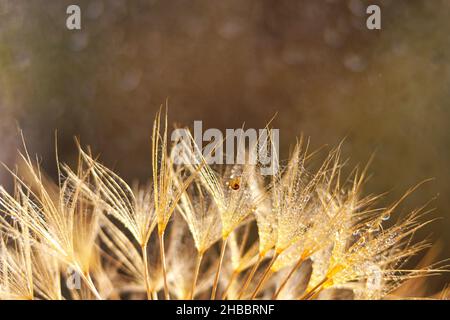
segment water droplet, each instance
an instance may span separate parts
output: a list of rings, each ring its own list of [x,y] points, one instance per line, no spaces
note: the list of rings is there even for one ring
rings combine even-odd
[[[350,54],[344,58],[344,66],[351,71],[356,73],[363,72],[366,68],[366,63],[362,57],[356,54]]]

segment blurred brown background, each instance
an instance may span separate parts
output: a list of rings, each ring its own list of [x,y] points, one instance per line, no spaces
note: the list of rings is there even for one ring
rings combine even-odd
[[[366,162],[373,151],[377,151],[371,170],[373,176],[367,186],[367,192],[381,193],[390,190],[384,201],[385,205],[400,197],[407,188],[426,178],[436,178],[411,196],[402,210],[407,210],[439,195],[432,205],[438,208],[433,215],[444,218],[423,232],[443,244],[442,258],[450,257],[450,188],[449,177],[450,145],[449,114],[450,90],[450,2],[446,0],[398,0],[392,1],[332,0],[229,0],[225,1],[87,0],[0,0],[0,160],[12,165],[19,145],[17,127],[22,128],[31,151],[42,156],[43,167],[54,175],[54,130],[58,129],[60,157],[68,162],[77,155],[72,137],[77,135],[101,155],[102,159],[127,179],[146,180],[150,174],[150,136],[153,117],[160,104],[169,98],[171,122],[192,126],[194,120],[203,120],[204,127],[228,128],[247,127],[261,128],[278,111],[274,126],[280,129],[283,156],[301,131],[312,138],[313,146],[335,145],[346,136],[345,152],[351,166]],[[365,28],[367,4],[379,4],[382,8],[382,31],[370,31]],[[66,9],[69,4],[79,4],[82,11],[82,31],[66,30]],[[0,177],[5,184],[8,180],[3,169]]]

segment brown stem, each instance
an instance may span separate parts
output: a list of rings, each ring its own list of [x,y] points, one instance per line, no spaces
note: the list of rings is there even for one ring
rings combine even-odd
[[[164,295],[166,300],[170,300],[169,290],[168,287],[167,281],[166,262],[165,256],[164,241],[164,232],[160,232],[162,233],[159,233],[160,254],[160,256],[162,267],[164,284]]]
[[[302,264],[303,264],[304,260],[301,256],[295,265],[291,270],[287,276],[283,281],[280,286],[272,297],[272,300],[276,300],[278,296],[286,285],[289,280],[295,272],[295,271],[299,269]]]
[[[189,300],[191,300],[195,297],[195,293],[196,285],[199,273],[200,268],[204,253],[202,252],[198,252],[196,266],[195,268],[193,281],[192,286],[190,293]]]
[[[145,282],[147,297],[148,301],[152,299],[152,293],[149,276],[148,263],[147,244],[145,244],[141,246],[142,255],[143,259],[144,269],[143,271]]]
[[[239,271],[238,270],[234,270],[230,277],[228,284],[225,289],[222,296],[222,300],[225,300],[227,298],[228,292],[232,284],[239,273]]]
[[[256,271],[264,257],[265,256],[259,255],[258,259],[247,276],[243,286],[242,287],[238,296],[237,299],[240,300],[247,289],[256,272]]]
[[[314,287],[310,290],[306,291],[298,300],[308,300],[312,298],[321,291],[323,290],[323,286],[328,280],[327,276]],[[317,291],[319,292],[316,292]]]
[[[258,293],[260,289],[265,282],[268,277],[271,268],[278,257],[279,255],[280,254],[276,252],[273,256],[269,264],[261,278],[254,291],[251,297],[251,299],[254,299]]]
[[[216,293],[220,275],[221,270],[224,256],[228,237],[222,240],[221,250],[220,255],[218,266],[214,281],[213,288],[212,286],[211,300],[215,300],[216,296]]]
[[[321,287],[318,289],[312,294],[305,299],[306,300],[311,300],[316,298],[324,289],[323,285],[322,287]]]

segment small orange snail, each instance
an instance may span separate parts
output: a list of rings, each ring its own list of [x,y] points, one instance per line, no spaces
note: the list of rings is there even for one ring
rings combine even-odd
[[[233,190],[235,190],[235,191],[240,189],[240,177],[233,177],[235,178],[231,178],[227,183],[229,187]]]

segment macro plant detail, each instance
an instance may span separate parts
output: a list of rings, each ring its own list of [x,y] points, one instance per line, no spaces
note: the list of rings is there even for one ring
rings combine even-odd
[[[152,138],[152,177],[148,184],[131,186],[103,164],[89,148],[84,149],[78,141],[79,157],[77,166],[73,168],[57,160],[59,178],[55,183],[43,173],[37,161],[33,161],[26,148],[16,169],[9,169],[15,183],[12,192],[0,187],[0,299],[208,299],[380,299],[415,298],[414,292],[401,289],[416,279],[437,275],[448,270],[447,261],[429,262],[412,269],[408,264],[410,258],[431,247],[429,241],[415,241],[415,233],[430,222],[428,204],[405,215],[397,215],[398,205],[422,184],[408,190],[400,200],[385,208],[375,206],[382,195],[364,195],[363,188],[367,180],[368,166],[354,169],[348,176],[344,176],[341,146],[333,149],[320,161],[321,150],[311,151],[308,140],[302,138],[297,141],[286,164],[272,175],[262,176],[255,164],[224,165],[210,166],[192,138],[177,148],[185,159],[199,159],[180,163],[175,160],[174,146],[167,139],[167,115],[163,120],[159,111],[154,122]],[[78,288],[69,287],[67,269],[81,280]],[[447,298],[449,290],[444,290],[431,298]]]

